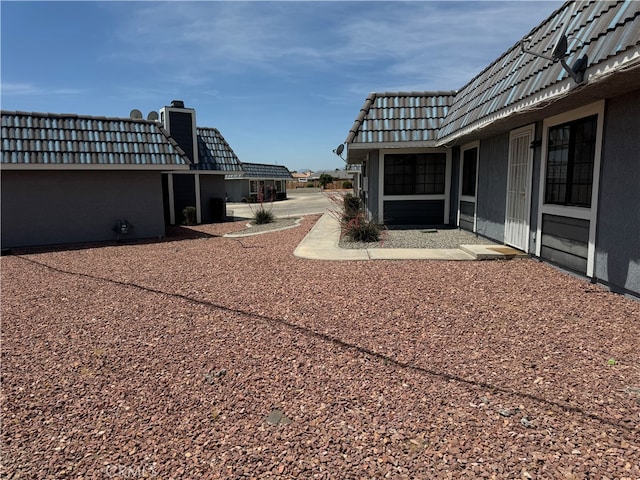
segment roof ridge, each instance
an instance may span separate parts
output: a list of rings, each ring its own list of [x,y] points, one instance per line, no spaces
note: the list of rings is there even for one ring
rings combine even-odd
[[[400,97],[427,96],[455,96],[458,90],[451,90],[449,91],[414,91],[408,92],[404,91],[390,92],[371,92],[370,96],[371,95],[380,96],[396,96]]]
[[[68,113],[36,112],[31,112],[15,110],[16,111],[6,110],[0,110],[0,115],[4,116],[8,115],[39,117],[57,119],[85,119],[105,121],[128,121],[138,123],[155,124],[159,124],[159,121],[144,119],[135,119],[128,117],[118,117],[98,116],[82,114]]]

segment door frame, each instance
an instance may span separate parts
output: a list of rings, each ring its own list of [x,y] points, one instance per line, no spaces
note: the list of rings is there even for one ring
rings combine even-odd
[[[535,141],[535,124],[530,124],[510,131],[507,176],[506,198],[505,209],[505,231],[504,236],[505,244],[515,246],[507,242],[508,215],[509,211],[509,191],[511,183],[512,146],[513,139],[526,133],[530,134],[531,142]],[[528,197],[526,203],[526,216],[527,234],[523,251],[529,254],[531,241],[531,213],[533,186],[533,172],[534,150],[529,147],[527,155],[527,168],[526,177],[527,193]],[[521,248],[519,245],[514,248]]]
[[[460,205],[461,201],[474,202],[474,209],[473,232],[477,232],[478,188],[479,165],[480,151],[480,141],[475,141],[460,146],[459,165],[458,192],[458,198],[456,222],[457,227],[460,228]],[[476,153],[475,186],[474,190],[475,194],[473,197],[469,196],[463,196],[462,193],[463,180],[464,162],[464,153],[467,151],[476,148]]]

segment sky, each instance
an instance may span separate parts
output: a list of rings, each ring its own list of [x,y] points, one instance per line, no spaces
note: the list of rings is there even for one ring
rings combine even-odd
[[[241,161],[285,165],[292,171],[344,169],[344,162],[331,151],[344,141],[369,92],[458,90],[562,5],[562,1],[387,1],[181,2],[164,1],[90,2],[26,2],[0,1],[1,29],[0,107],[5,110],[80,114],[127,118],[132,109],[139,109],[145,116],[178,99],[196,110],[197,126],[218,128]]]

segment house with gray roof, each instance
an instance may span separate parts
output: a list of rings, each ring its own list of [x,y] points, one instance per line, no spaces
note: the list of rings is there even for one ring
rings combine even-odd
[[[219,220],[224,213],[224,174],[240,170],[240,162],[219,132],[211,128],[196,128],[194,109],[185,109],[183,103],[175,100],[171,106],[161,109],[161,121],[132,118],[109,118],[68,114],[34,113],[2,111],[1,206],[1,248],[162,237],[168,224],[180,223],[185,206],[196,207],[198,223]]]
[[[286,199],[287,195],[286,185],[288,180],[293,178],[286,166],[280,165],[241,162],[242,172],[225,175],[227,199],[232,202],[255,202],[262,198],[264,201],[281,200]]]
[[[346,139],[347,163],[361,165],[361,185],[357,193],[363,198],[369,218],[390,225],[424,225],[458,227],[519,249],[541,259],[586,276],[617,291],[640,295],[640,164],[638,158],[640,131],[640,2],[628,1],[568,1],[458,91],[372,93],[367,97]]]

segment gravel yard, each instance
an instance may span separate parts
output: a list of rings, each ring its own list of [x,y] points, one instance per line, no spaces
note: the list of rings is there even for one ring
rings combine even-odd
[[[386,229],[382,231],[379,242],[353,242],[342,236],[339,242],[339,246],[343,248],[352,249],[385,248],[431,248],[442,249],[459,248],[460,245],[492,245],[495,243],[483,237],[477,236],[470,232],[459,229],[435,229],[414,228],[410,229]]]
[[[305,217],[298,228],[241,238],[221,237],[244,228],[246,221],[194,227],[202,238],[2,257],[2,478],[49,479],[160,478],[164,479],[269,478],[379,479],[383,478],[640,479],[640,304],[532,260],[469,262],[413,261],[324,262],[295,258],[292,253],[318,217]]]

